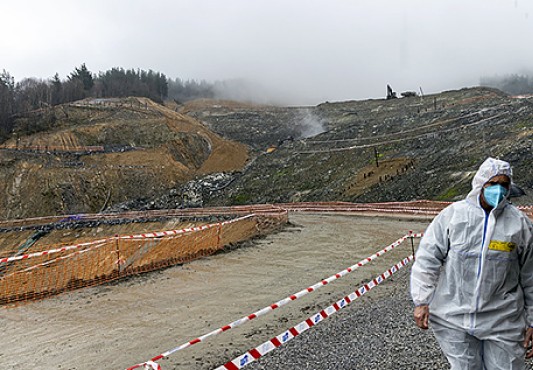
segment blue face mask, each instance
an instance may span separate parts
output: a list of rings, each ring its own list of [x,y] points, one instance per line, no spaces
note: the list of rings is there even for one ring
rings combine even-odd
[[[508,190],[502,186],[498,184],[494,185],[493,185],[486,187],[488,188],[484,188],[483,193],[485,200],[488,204],[494,208],[496,208],[499,203],[505,198],[508,192]]]

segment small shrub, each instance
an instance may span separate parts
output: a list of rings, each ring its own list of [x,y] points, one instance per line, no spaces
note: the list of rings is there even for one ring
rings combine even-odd
[[[236,205],[244,205],[249,203],[250,201],[250,197],[248,194],[244,194],[240,193],[242,194],[238,194],[233,197],[233,201],[232,203]]]
[[[453,187],[446,190],[446,192],[442,194],[437,197],[437,200],[444,201],[448,201],[453,199],[459,195],[461,195],[460,194],[457,188]]]

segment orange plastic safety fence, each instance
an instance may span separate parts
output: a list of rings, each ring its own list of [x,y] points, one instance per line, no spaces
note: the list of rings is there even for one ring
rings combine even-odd
[[[115,237],[84,245],[80,248],[34,256],[0,264],[0,305],[10,305],[26,301],[39,299],[75,289],[104,283],[116,279],[187,262],[203,256],[208,256],[230,244],[239,242],[270,231],[288,221],[287,212],[280,212],[267,215],[244,217],[235,221],[213,224],[206,228],[178,233],[174,235],[157,236]]]

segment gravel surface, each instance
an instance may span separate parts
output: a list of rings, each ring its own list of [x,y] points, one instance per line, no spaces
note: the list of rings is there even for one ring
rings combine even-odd
[[[370,370],[407,369],[425,370],[434,369],[449,369],[449,366],[430,330],[424,331],[417,328],[412,318],[413,305],[410,299],[408,286],[410,269],[410,265],[396,274],[386,282],[373,289],[380,289],[383,298],[373,299],[371,291],[361,298],[353,302],[349,306],[265,356],[245,368],[252,370],[296,369],[300,370],[307,369],[320,370],[333,369],[366,369]],[[526,369],[533,369],[533,361],[529,360],[526,365]]]
[[[412,305],[408,293],[408,277],[410,266],[403,269],[387,281],[347,307],[281,347],[248,366],[249,369],[320,369],[445,369],[449,368],[431,332],[418,329],[412,319]],[[374,290],[386,290],[387,294],[382,294],[383,298],[373,299]]]

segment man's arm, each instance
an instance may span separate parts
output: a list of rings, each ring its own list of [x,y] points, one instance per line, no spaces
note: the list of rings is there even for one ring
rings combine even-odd
[[[533,357],[533,351],[532,347],[533,343],[533,223],[526,219],[524,227],[524,238],[525,242],[520,261],[521,265],[520,278],[521,284],[524,294],[525,309],[526,315],[526,319],[528,326],[523,344],[527,351],[526,354],[526,358],[530,358]]]
[[[423,329],[428,329],[429,311],[429,304],[433,296],[439,276],[440,269],[446,258],[448,251],[448,236],[447,227],[452,210],[448,207],[437,216],[428,227],[421,241],[416,254],[416,259],[411,271],[411,295],[415,305],[414,316],[417,326]]]

